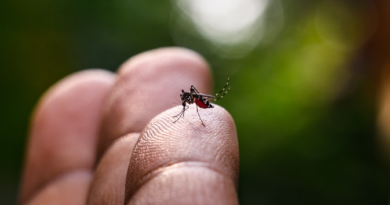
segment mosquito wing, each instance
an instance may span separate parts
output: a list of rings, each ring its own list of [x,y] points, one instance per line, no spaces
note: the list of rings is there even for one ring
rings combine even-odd
[[[201,93],[195,95],[205,98],[215,98],[215,96]]]

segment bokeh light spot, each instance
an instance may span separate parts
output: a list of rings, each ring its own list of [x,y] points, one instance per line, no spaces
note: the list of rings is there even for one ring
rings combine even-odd
[[[219,53],[229,57],[239,57],[243,56],[257,46],[264,36],[266,28],[266,22],[267,11],[271,5],[275,5],[279,11],[282,10],[280,2],[276,1],[272,2],[268,0],[177,0],[178,8],[186,15],[200,35],[214,47]]]

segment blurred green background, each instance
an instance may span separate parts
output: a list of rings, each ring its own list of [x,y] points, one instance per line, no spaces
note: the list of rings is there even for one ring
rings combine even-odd
[[[16,204],[30,116],[39,97],[54,83],[68,74],[87,68],[103,68],[115,71],[120,64],[130,57],[144,51],[167,46],[178,46],[190,48],[202,54],[212,66],[216,90],[222,87],[229,76],[232,89],[220,104],[231,113],[237,125],[240,150],[240,171],[239,200],[242,205],[253,204],[275,205],[308,204],[388,204],[390,187],[389,169],[378,145],[376,121],[375,88],[367,74],[374,69],[367,66],[363,53],[379,22],[375,0],[206,0],[135,0],[93,1],[59,0],[18,1],[4,0],[0,8],[1,95],[0,106],[0,204]]]

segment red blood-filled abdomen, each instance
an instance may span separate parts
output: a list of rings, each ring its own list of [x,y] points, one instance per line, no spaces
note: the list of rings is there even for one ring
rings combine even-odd
[[[195,100],[196,105],[200,107],[201,108],[208,108],[208,104],[207,106],[202,100],[196,99]]]

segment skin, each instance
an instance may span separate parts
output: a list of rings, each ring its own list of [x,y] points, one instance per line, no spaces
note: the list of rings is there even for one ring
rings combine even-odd
[[[32,117],[30,132],[21,187],[20,204],[238,204],[237,194],[239,157],[237,134],[233,119],[225,109],[217,105],[212,109],[198,109],[206,126],[202,125],[193,105],[186,111],[185,116],[175,123],[172,117],[181,111],[179,95],[182,89],[188,90],[192,84],[202,93],[211,93],[211,75],[207,64],[197,53],[181,48],[165,48],[146,52],[133,57],[122,65],[116,74],[101,70],[91,70],[79,72],[65,78],[51,88],[43,95]]]

